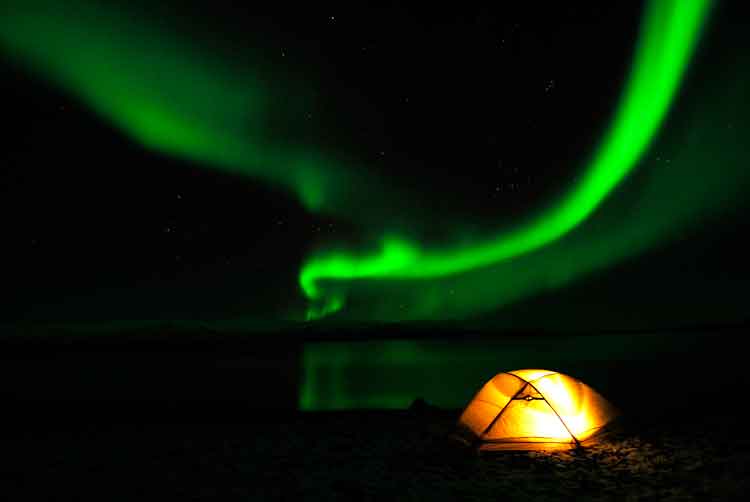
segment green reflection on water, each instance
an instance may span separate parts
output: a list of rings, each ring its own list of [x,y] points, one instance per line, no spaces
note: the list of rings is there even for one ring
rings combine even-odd
[[[464,405],[485,381],[498,372],[524,368],[541,368],[557,370],[579,378],[601,389],[607,387],[612,362],[647,360],[675,350],[686,350],[692,346],[695,338],[682,334],[678,345],[675,337],[661,334],[651,336],[626,334],[563,337],[507,338],[503,340],[431,341],[399,340],[395,341],[337,342],[310,343],[305,345],[303,352],[303,380],[300,390],[299,407],[303,410],[363,409],[370,408],[406,408],[418,397],[433,405],[446,408],[458,408]]]

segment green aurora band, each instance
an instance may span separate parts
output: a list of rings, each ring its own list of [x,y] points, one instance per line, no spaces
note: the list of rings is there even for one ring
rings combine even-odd
[[[326,293],[318,284],[324,280],[395,279],[429,279],[468,272],[520,256],[549,244],[565,235],[586,220],[635,166],[657,132],[666,115],[689,61],[708,11],[708,2],[703,0],[657,0],[649,3],[643,18],[643,24],[630,75],[611,127],[577,184],[555,204],[549,207],[530,222],[481,243],[439,251],[423,251],[415,244],[397,237],[383,238],[381,252],[373,256],[361,257],[345,253],[332,253],[319,256],[306,263],[300,274],[300,284],[309,298],[323,300],[320,309],[311,308],[307,318],[319,317],[334,311],[343,304],[341,293]]]
[[[0,5],[0,52],[30,71],[58,85],[144,148],[235,174],[257,178],[293,193],[304,207],[311,212],[342,213],[357,199],[368,199],[365,194],[372,189],[384,191],[378,180],[321,154],[318,149],[299,146],[299,123],[305,120],[299,110],[308,109],[314,95],[303,74],[286,76],[285,85],[277,91],[265,82],[283,80],[282,72],[262,63],[269,55],[253,47],[253,36],[261,46],[263,34],[244,34],[238,39],[224,33],[226,40],[201,44],[209,35],[201,34],[196,26],[181,26],[177,20],[167,25],[158,2],[147,4],[72,0],[63,4],[48,0],[10,0]],[[377,201],[371,200],[373,218],[381,219],[384,214],[376,214]],[[361,192],[351,187],[363,187]]]
[[[743,123],[745,74],[732,89],[715,86],[679,116],[680,122],[692,125],[688,134],[682,128],[666,139],[660,129],[680,87],[710,9],[709,0],[652,0],[647,2],[629,76],[608,130],[570,189],[513,228],[482,238],[456,239],[454,245],[430,246],[416,238],[420,230],[437,225],[411,199],[419,197],[375,176],[368,170],[323,153],[319,147],[300,147],[293,125],[312,94],[306,79],[285,77],[261,64],[263,54],[241,41],[231,47],[202,46],[186,31],[156,23],[160,13],[89,2],[73,0],[64,7],[48,0],[6,1],[0,9],[0,50],[12,60],[60,86],[144,148],[229,172],[257,178],[293,193],[308,211],[335,216],[359,225],[379,242],[378,252],[360,254],[343,245],[321,249],[302,264],[298,283],[311,304],[306,316],[309,320],[335,313],[342,318],[394,320],[462,318],[494,309],[546,289],[559,287],[670,238],[697,221],[739,201],[746,176],[737,157],[729,154],[736,149],[737,134],[715,128],[714,123]],[[635,167],[648,178],[635,190],[618,190],[616,198],[608,195],[630,183]],[[448,235],[460,235],[466,224],[440,221]],[[645,154],[658,148],[661,155],[655,159]],[[682,185],[681,193],[673,193],[677,177]],[[725,195],[719,203],[713,197],[718,189]],[[659,158],[679,167],[679,174]],[[417,229],[411,239],[404,228]],[[703,167],[720,164],[724,170]]]

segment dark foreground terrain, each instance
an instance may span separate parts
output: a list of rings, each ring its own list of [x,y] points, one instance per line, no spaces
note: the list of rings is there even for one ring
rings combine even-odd
[[[742,341],[748,335],[745,327],[737,330],[670,333],[461,337],[421,340],[413,333],[394,342],[367,336],[368,342],[290,342],[290,336],[159,330],[126,334],[35,332],[0,337],[0,500],[188,501],[193,500],[567,500],[745,500],[750,486],[750,449],[744,408],[748,379]],[[576,376],[600,391],[625,413],[615,432],[594,446],[567,453],[507,453],[481,456],[449,440],[461,407],[493,372],[524,367],[547,367]]]
[[[458,411],[436,411],[426,407],[402,411],[269,414],[230,423],[190,423],[190,415],[175,423],[152,423],[146,409],[139,423],[96,423],[95,418],[62,428],[48,415],[49,426],[7,428],[2,431],[2,489],[9,500],[343,500],[721,500],[744,499],[749,488],[750,445],[740,420],[714,414],[624,422],[620,431],[582,451],[551,453],[507,453],[480,456],[455,446],[447,439]]]

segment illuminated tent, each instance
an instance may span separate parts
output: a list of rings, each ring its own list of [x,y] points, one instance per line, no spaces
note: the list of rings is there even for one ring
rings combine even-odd
[[[458,438],[469,444],[478,446],[480,450],[534,450],[572,448],[594,437],[618,415],[617,410],[592,388],[569,376],[553,371],[534,369],[524,369],[498,374],[485,384],[464,410],[459,420]]]

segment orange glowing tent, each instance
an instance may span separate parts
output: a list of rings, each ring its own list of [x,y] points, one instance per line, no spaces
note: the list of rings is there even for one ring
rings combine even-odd
[[[572,448],[594,438],[618,415],[618,411],[595,390],[576,379],[555,371],[532,369],[526,369],[500,373],[485,384],[466,407],[459,419],[459,429],[457,437],[468,444],[478,446],[480,450],[535,450]]]

